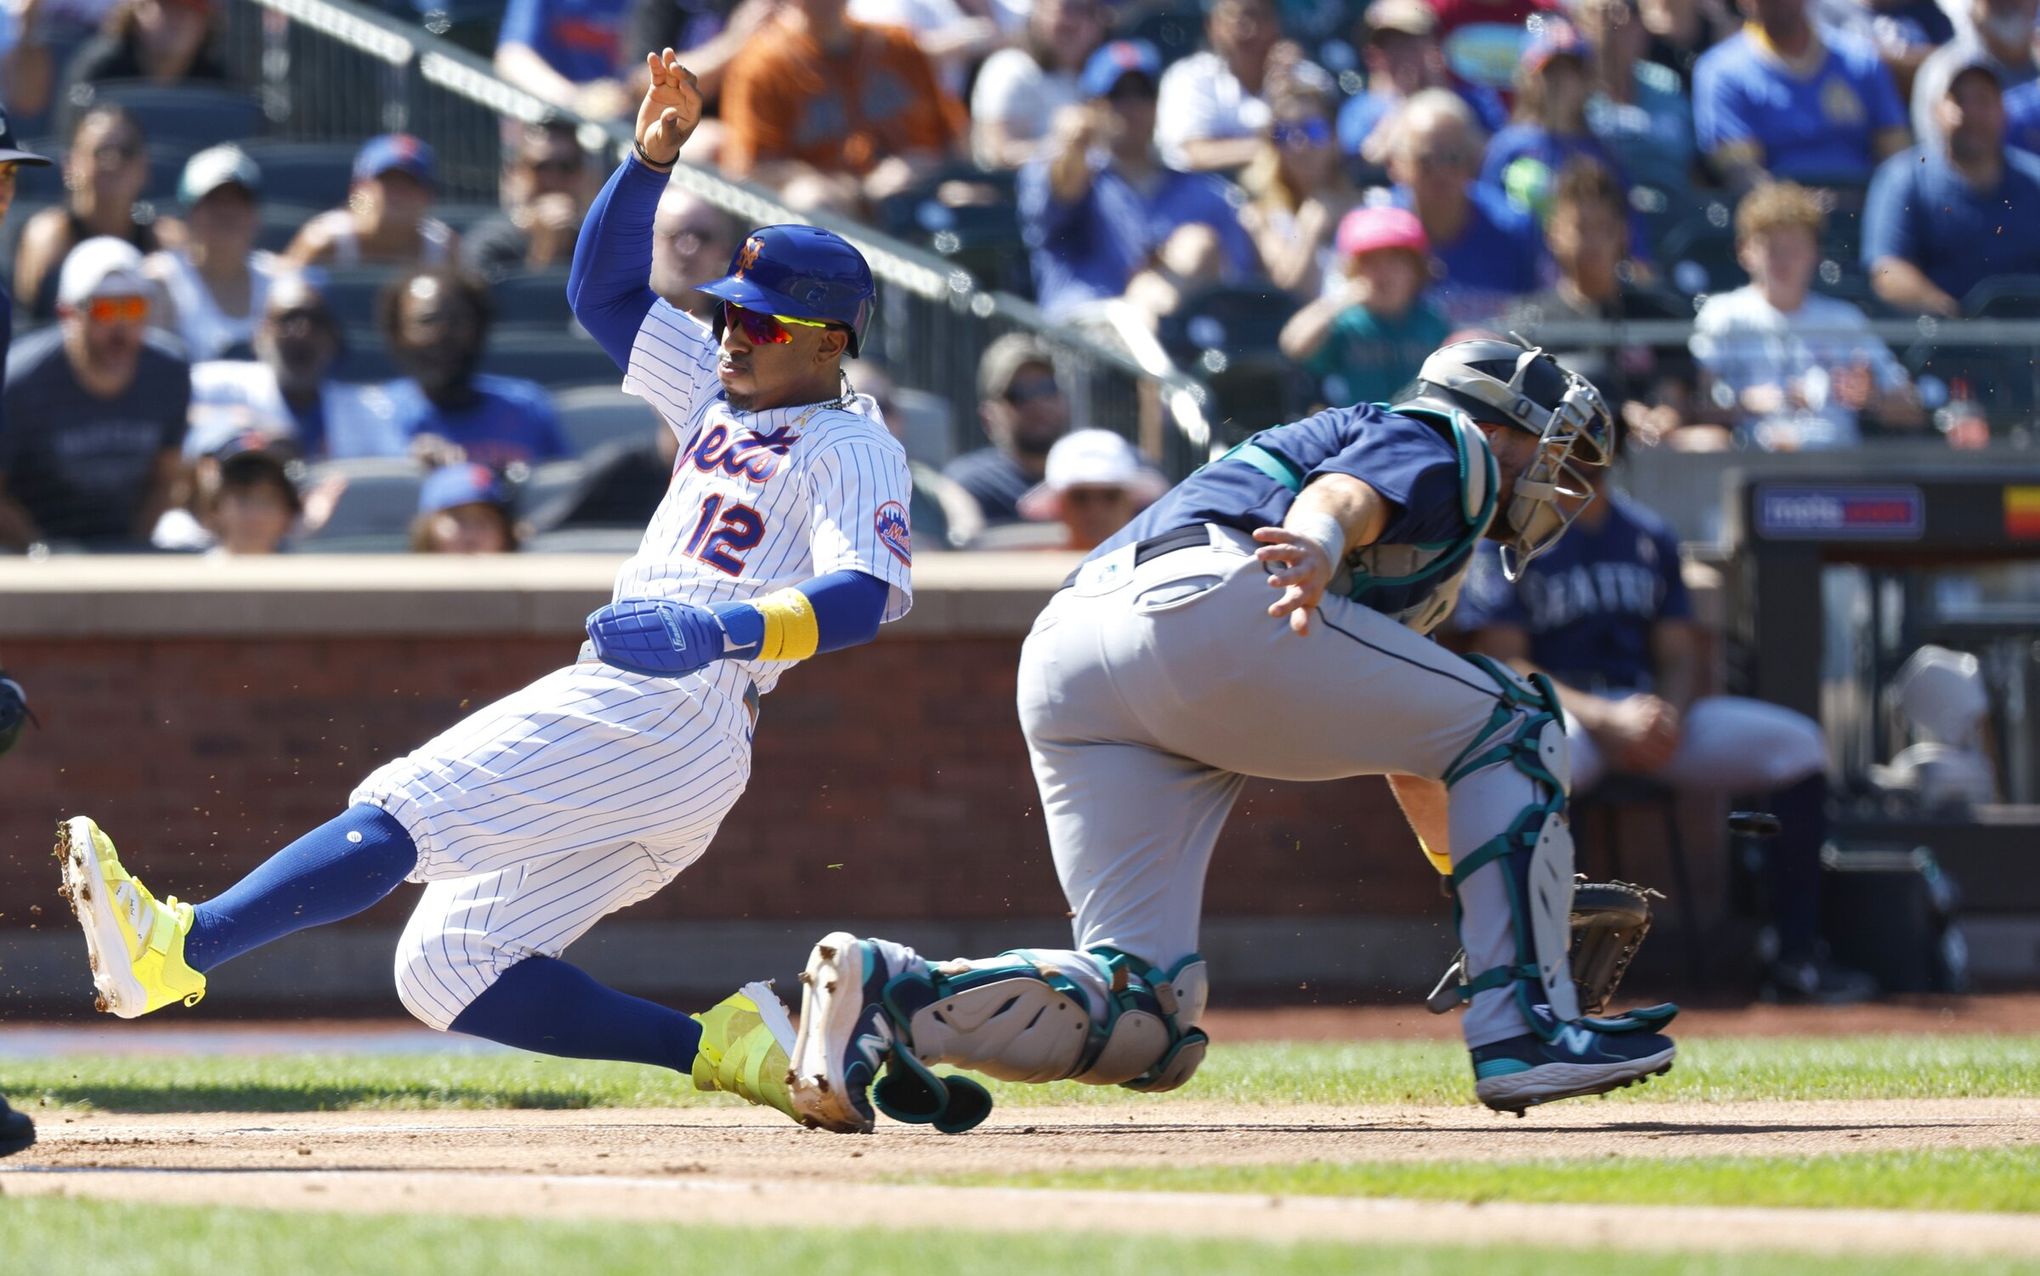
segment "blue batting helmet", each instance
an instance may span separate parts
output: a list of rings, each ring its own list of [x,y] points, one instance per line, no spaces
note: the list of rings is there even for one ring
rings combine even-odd
[[[870,268],[856,248],[834,232],[808,225],[788,224],[761,227],[750,232],[736,250],[726,276],[698,290],[749,310],[842,324],[850,330],[848,353],[857,356],[874,307],[875,287]]]

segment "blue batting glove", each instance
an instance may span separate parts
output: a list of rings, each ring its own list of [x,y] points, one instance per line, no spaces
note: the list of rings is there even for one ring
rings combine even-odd
[[[717,615],[704,607],[668,599],[628,599],[600,608],[589,616],[585,627],[599,658],[608,665],[647,676],[678,677],[695,672],[726,654],[726,633]]]

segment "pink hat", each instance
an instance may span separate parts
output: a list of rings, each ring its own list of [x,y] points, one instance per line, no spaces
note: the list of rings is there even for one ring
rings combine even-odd
[[[1428,241],[1420,221],[1413,213],[1400,208],[1383,206],[1357,208],[1347,213],[1340,221],[1336,236],[1336,247],[1343,256],[1356,257],[1365,253],[1387,249],[1402,249],[1426,256],[1429,252]]]

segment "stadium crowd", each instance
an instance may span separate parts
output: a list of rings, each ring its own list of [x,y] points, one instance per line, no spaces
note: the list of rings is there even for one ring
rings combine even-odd
[[[528,0],[395,10],[490,56],[497,74],[564,113],[506,133],[496,206],[443,201],[433,148],[406,133],[363,139],[345,167],[314,171],[254,136],[198,141],[123,103],[125,89],[233,91],[218,0],[18,0],[0,9],[1,152],[56,161],[38,186],[28,159],[0,160],[0,202],[23,194],[0,239],[15,314],[0,427],[0,548],[184,550],[626,548],[660,494],[673,443],[568,317],[560,284],[599,171],[568,114],[603,120],[635,113],[645,48],[678,47],[712,101],[689,155],[771,188],[796,209],[824,209],[954,253],[990,284],[1025,292],[1056,322],[1145,326],[1184,367],[1216,341],[1267,410],[1391,398],[1448,335],[1660,320],[1691,325],[1690,342],[1605,342],[1563,352],[1600,379],[1637,444],[1682,449],[1867,447],[1890,435],[1980,445],[2006,409],[2031,407],[1990,361],[1886,348],[1866,318],[2032,314],[2039,308],[2040,83],[2030,0],[1627,0],[1210,0],[1206,5],[1078,0]],[[923,544],[1019,547],[1094,545],[1158,490],[1155,470],[1084,411],[1053,348],[1021,334],[985,351],[973,406],[894,389],[881,361],[857,370],[914,456]],[[743,228],[677,185],[659,211],[653,287],[679,307],[712,318],[694,286],[722,272]]]

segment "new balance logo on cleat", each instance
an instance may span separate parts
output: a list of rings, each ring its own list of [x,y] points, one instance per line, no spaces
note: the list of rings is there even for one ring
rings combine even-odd
[[[853,1048],[864,1061],[872,1076],[876,1076],[889,1051],[893,1036],[889,1022],[880,1016],[872,1021],[869,1029],[863,1032],[857,1037]]]
[[[1549,1042],[1534,1032],[1472,1049],[1477,1095],[1487,1107],[1521,1116],[1528,1107],[1563,1099],[1608,1092],[1669,1071],[1676,1052],[1673,1041],[1661,1034],[1642,1031],[1603,1033],[1576,1022],[1559,1026]]]

